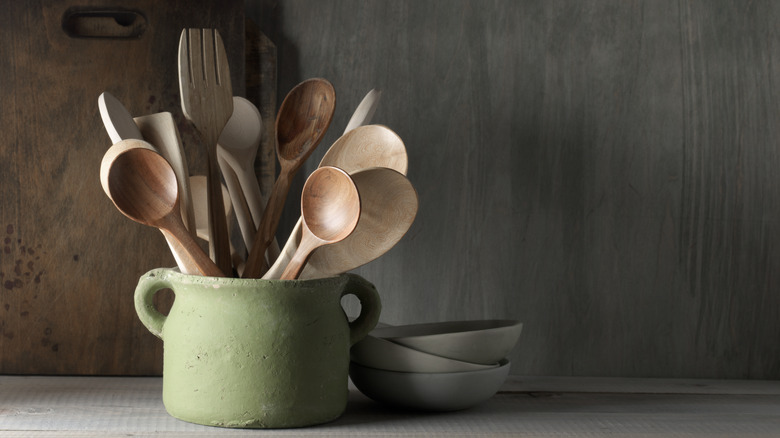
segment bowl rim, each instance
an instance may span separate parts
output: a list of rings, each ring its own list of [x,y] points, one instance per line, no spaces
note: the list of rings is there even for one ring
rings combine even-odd
[[[411,376],[409,375],[422,376],[450,376],[466,374],[470,374],[470,375],[482,373],[498,373],[502,370],[511,365],[509,358],[503,358],[498,363],[498,365],[493,367],[482,369],[466,371],[450,372],[408,372],[388,370],[367,366],[354,361],[350,361],[350,367],[354,366],[358,368],[366,369],[372,371],[390,374]]]
[[[463,334],[471,334],[498,330],[513,329],[517,328],[522,330],[523,323],[518,320],[506,319],[483,319],[481,320],[464,320],[433,322],[404,325],[376,327],[369,334],[375,337],[387,339],[410,338],[435,337]]]
[[[488,364],[470,362],[438,355],[419,350],[405,345],[394,342],[392,340],[373,336],[369,334],[350,348],[350,360],[364,367],[389,371],[427,373],[445,373],[470,372],[501,367],[499,362]],[[377,349],[385,350],[398,359],[391,368],[381,368],[377,366],[371,366],[366,362],[372,362],[376,363],[372,354],[372,349],[375,353]],[[402,358],[425,363],[427,369],[433,366],[440,368],[468,368],[461,371],[404,371],[399,368],[408,368],[408,362]],[[366,356],[371,360],[365,361]]]

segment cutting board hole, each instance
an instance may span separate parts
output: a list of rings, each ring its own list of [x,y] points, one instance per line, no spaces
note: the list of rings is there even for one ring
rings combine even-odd
[[[64,13],[62,24],[63,29],[68,36],[75,38],[134,39],[140,38],[146,30],[147,24],[146,18],[140,11],[126,10],[97,10],[69,9]]]

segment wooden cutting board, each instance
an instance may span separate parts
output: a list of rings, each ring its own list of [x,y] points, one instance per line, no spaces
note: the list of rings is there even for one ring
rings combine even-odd
[[[101,92],[109,91],[125,104],[134,116],[170,110],[178,122],[192,174],[205,172],[205,154],[200,151],[197,137],[180,112],[176,55],[181,30],[186,27],[217,27],[228,51],[234,95],[244,95],[245,24],[242,0],[135,1],[101,0],[30,1],[0,0],[0,52],[4,61],[0,65],[0,294],[0,373],[31,374],[149,375],[161,373],[162,342],[148,333],[135,316],[132,296],[138,277],[152,268],[176,265],[160,233],[122,217],[102,191],[99,182],[99,163],[110,142],[100,119],[97,102]]]

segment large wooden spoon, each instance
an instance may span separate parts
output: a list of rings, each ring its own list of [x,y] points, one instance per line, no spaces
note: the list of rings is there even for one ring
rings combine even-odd
[[[400,137],[390,129],[381,125],[369,125],[356,128],[345,134],[332,145],[320,162],[319,166],[335,166],[351,174],[364,169],[375,167],[383,167],[392,169],[404,175],[408,168],[408,159],[405,146]],[[299,218],[279,256],[275,262],[262,278],[267,279],[278,279],[294,254],[301,236],[301,228],[302,222]],[[311,260],[303,275],[308,275],[308,271],[317,267],[316,260]],[[382,254],[388,249],[375,248],[380,252],[362,263],[367,263]],[[361,265],[354,266],[352,263],[344,267],[343,272]],[[323,250],[329,251],[330,247]]]
[[[246,263],[243,278],[258,278],[267,270],[265,253],[274,238],[286,197],[289,191],[291,181],[304,162],[309,157],[321,140],[330,124],[335,110],[336,97],[334,88],[327,80],[316,78],[302,82],[290,91],[282,103],[276,119],[277,155],[281,168],[260,222],[253,246]]]
[[[119,154],[107,165],[106,175],[106,183],[110,199],[123,214],[134,221],[160,229],[166,236],[167,240],[177,246],[178,254],[185,259],[187,265],[195,266],[200,275],[211,276],[226,276],[223,272],[215,265],[203,251],[184,225],[181,216],[178,199],[178,187],[175,173],[164,157],[148,148],[130,148]]]
[[[133,118],[128,110],[118,99],[108,92],[103,92],[98,99],[99,111],[106,130],[113,144],[128,139],[144,140],[153,146],[172,166],[176,174],[179,187],[181,209],[184,223],[193,235],[195,234],[194,215],[191,204],[191,197],[189,185],[189,174],[186,161],[178,131],[170,112],[164,112]]]
[[[333,167],[326,166],[315,170],[309,177],[304,185],[301,197],[301,212],[303,220],[302,239],[295,254],[280,279],[287,280],[296,279],[310,256],[317,248],[338,242],[346,238],[354,231],[361,214],[361,205],[359,193],[351,177],[343,170]]]
[[[410,181],[402,174],[392,169],[378,167],[358,171],[350,175],[358,190],[361,201],[361,215],[353,233],[341,241],[320,249],[311,256],[298,278],[304,279],[321,278],[340,274],[351,270],[377,259],[395,246],[409,230],[416,216],[418,209],[418,198],[417,193]]]

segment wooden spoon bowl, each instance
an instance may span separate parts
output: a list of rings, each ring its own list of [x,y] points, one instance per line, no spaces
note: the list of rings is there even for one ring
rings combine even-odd
[[[301,202],[301,212],[303,220],[302,239],[295,254],[282,275],[281,279],[296,279],[313,251],[320,247],[338,242],[349,236],[354,230],[359,220],[361,213],[361,204],[358,190],[350,176],[342,170],[334,167],[321,167],[313,172],[304,185]]]
[[[402,174],[392,169],[377,167],[358,171],[350,175],[358,190],[361,201],[361,211],[360,218],[353,232],[345,239],[322,248],[313,254],[304,268],[299,278],[306,279],[327,277],[349,271],[372,261],[384,254],[396,245],[410,229],[418,210],[418,195],[410,181]]]

